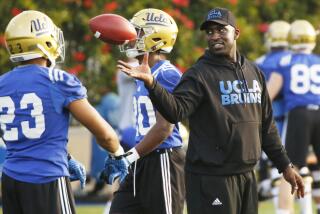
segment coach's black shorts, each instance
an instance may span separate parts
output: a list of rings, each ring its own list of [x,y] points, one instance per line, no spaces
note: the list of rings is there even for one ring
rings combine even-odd
[[[188,214],[258,214],[258,203],[257,186],[254,171],[228,176],[217,176],[197,174],[186,172],[186,194]]]
[[[4,214],[75,214],[75,205],[71,189],[70,183],[68,177],[62,177],[54,181],[47,183],[41,184],[37,184],[22,182],[16,180],[2,173],[2,206]]]
[[[313,145],[313,150],[319,161],[320,159],[320,107],[314,106],[314,108],[305,106],[307,107],[298,107],[290,111],[285,122],[284,128],[285,140],[285,147],[287,151],[289,157],[293,164],[301,168],[302,167],[307,165],[306,162],[307,156],[309,152],[309,145]]]
[[[111,207],[110,214],[183,214],[183,209],[185,196],[184,177],[184,171],[185,151],[179,147],[174,149],[157,150],[138,160],[136,166],[136,170],[134,164],[132,165],[132,169],[122,184],[117,192],[115,192]]]

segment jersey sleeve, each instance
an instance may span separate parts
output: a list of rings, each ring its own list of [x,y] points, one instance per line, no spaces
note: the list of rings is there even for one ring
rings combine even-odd
[[[155,78],[160,84],[161,85],[167,90],[171,93],[172,93],[174,89],[179,82],[181,78],[181,74],[178,70],[171,68],[173,69],[163,70],[160,72],[158,74]]]
[[[76,100],[82,99],[87,97],[87,91],[78,78],[73,75],[66,72],[55,68],[53,72],[59,72],[59,76],[60,78],[55,80],[55,81],[50,87],[50,91],[52,100],[56,110],[59,112],[64,108],[70,104],[72,102]]]

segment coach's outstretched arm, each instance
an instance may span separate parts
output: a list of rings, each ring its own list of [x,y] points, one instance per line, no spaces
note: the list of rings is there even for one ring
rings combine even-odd
[[[117,67],[128,75],[132,77],[140,80],[144,82],[149,91],[149,96],[152,102],[163,117],[171,123],[174,124],[191,115],[200,103],[203,97],[203,92],[202,87],[198,81],[189,81],[196,78],[194,74],[196,72],[188,72],[183,75],[181,80],[171,95],[169,92],[168,92],[161,86],[157,82],[152,76],[150,68],[148,64],[148,54],[145,54],[143,61],[139,66],[133,67],[127,63],[123,61],[119,60]]]

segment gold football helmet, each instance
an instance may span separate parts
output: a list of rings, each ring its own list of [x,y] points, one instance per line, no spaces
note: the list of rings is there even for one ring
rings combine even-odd
[[[289,42],[291,49],[296,51],[299,50],[305,50],[309,52],[312,52],[316,45],[316,32],[313,26],[308,21],[304,20],[295,20],[291,25],[288,36]]]
[[[8,51],[10,55],[10,60],[13,62],[17,62],[24,61],[36,58],[44,57],[50,60],[52,64],[55,64],[55,60],[59,58],[58,62],[62,62],[64,59],[65,50],[63,34],[61,30],[56,26],[48,16],[41,12],[32,10],[28,10],[23,12],[12,18],[6,28],[5,33],[6,46]]]
[[[268,49],[274,48],[277,47],[287,47],[288,45],[288,39],[287,41],[288,33],[290,28],[290,24],[285,21],[279,20],[272,22],[269,26],[268,30],[265,35],[265,39],[266,43],[265,44]]]
[[[120,46],[120,52],[126,52],[127,57],[135,57],[139,55],[142,55],[147,52],[154,52],[159,50],[163,53],[170,53],[176,40],[178,32],[177,26],[174,20],[170,15],[163,11],[158,9],[148,8],[150,9],[143,9],[136,13],[130,21],[133,24],[137,31],[137,38],[135,41],[131,41],[125,44]]]

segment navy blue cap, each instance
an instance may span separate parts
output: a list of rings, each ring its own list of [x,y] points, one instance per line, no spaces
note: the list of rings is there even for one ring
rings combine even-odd
[[[201,30],[205,30],[210,22],[215,22],[224,25],[230,25],[234,27],[236,27],[236,21],[234,16],[232,13],[232,12],[225,8],[215,8],[211,10],[210,10],[207,15],[204,22],[201,24],[200,29]]]

